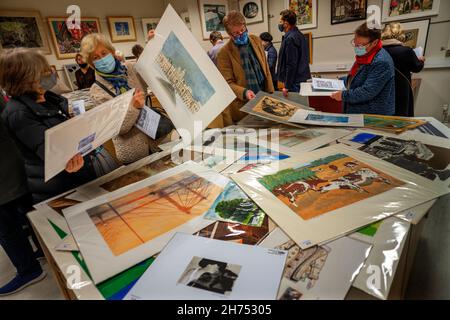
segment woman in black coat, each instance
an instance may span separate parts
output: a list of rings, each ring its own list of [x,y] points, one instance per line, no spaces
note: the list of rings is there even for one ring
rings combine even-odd
[[[53,87],[56,80],[45,57],[38,53],[27,49],[19,48],[4,51],[0,57],[0,85],[11,97],[2,113],[2,117],[21,151],[24,159],[28,185],[33,197],[33,204],[41,202],[94,179],[96,175],[91,163],[88,158],[84,159],[79,153],[69,161],[64,171],[48,181],[44,182],[45,140],[45,131],[69,119],[68,102],[65,98],[47,90]]]
[[[396,69],[395,72],[396,107],[395,114],[397,116],[414,117],[414,99],[412,85],[411,73],[417,73],[423,70],[425,59],[424,57],[417,57],[416,53],[410,48],[404,45],[405,35],[400,23],[391,23],[384,28],[382,36],[383,42],[383,47],[392,57]]]

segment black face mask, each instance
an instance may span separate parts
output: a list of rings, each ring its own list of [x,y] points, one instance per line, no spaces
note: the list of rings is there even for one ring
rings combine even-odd
[[[80,68],[86,68],[88,64],[86,63],[81,63],[83,64],[78,64]]]
[[[32,100],[36,102],[40,95],[38,92],[33,92],[31,91],[29,92],[24,93],[24,96],[26,96]]]

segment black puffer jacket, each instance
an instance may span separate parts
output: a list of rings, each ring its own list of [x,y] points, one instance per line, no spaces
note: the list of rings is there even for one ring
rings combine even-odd
[[[68,104],[67,99],[54,93],[47,91],[45,95],[46,102],[42,104],[37,103],[27,96],[15,97],[9,101],[2,115],[4,121],[14,136],[25,161],[25,166],[29,188],[33,196],[33,202],[38,203],[62,193],[96,178],[96,174],[88,157],[84,157],[85,165],[79,172],[70,174],[64,171],[45,183],[44,181],[45,141],[45,131],[49,128],[53,127],[63,122],[69,118],[68,111]]]

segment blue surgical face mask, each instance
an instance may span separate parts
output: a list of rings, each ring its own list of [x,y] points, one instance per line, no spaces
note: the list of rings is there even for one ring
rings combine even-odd
[[[53,73],[49,75],[41,78],[40,82],[40,86],[45,90],[50,90],[55,86],[57,82],[57,78],[55,73]]]
[[[116,66],[116,62],[115,59],[111,53],[106,56],[94,62],[95,69],[103,73],[109,74],[109,73],[113,72]]]
[[[367,50],[366,47],[364,47],[356,46],[354,49],[356,55],[359,56],[363,56],[367,54]]]
[[[234,43],[237,45],[245,45],[249,43],[248,31],[246,31],[239,36],[240,37],[234,38]]]

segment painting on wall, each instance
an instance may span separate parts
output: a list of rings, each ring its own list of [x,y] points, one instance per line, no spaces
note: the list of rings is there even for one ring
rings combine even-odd
[[[160,20],[160,18],[142,18],[142,23],[143,31],[144,35],[148,35],[146,34],[151,30],[155,30]]]
[[[66,77],[67,82],[68,82],[70,87],[72,91],[77,90],[77,83],[75,74],[76,72],[79,68],[78,64],[74,63],[72,64],[67,64],[63,65],[63,69]]]
[[[383,7],[382,22],[386,22],[403,20],[438,15],[439,13],[440,0],[387,0],[383,2]]]
[[[22,47],[40,50],[43,54],[50,54],[51,52],[47,36],[45,32],[43,23],[42,22],[42,18],[39,11],[14,11],[0,10],[0,49],[5,49],[9,48]]]
[[[68,59],[75,58],[76,55],[80,50],[81,41],[84,36],[91,33],[97,33],[101,32],[99,18],[90,18],[86,17],[81,19],[80,29],[68,29],[66,22],[67,18],[65,17],[49,17],[48,22],[53,41],[58,59]]]
[[[198,2],[200,15],[201,19],[202,31],[204,40],[209,40],[210,33],[214,31],[220,31],[225,38],[227,35],[223,23],[224,17],[228,14],[229,10],[228,5],[228,1],[224,0],[199,0]]]
[[[366,19],[367,15],[367,0],[332,0],[331,5],[331,24],[336,24],[362,20]]]
[[[307,42],[308,46],[309,62],[310,65],[314,64],[313,63],[313,42],[312,33],[310,32],[306,33],[303,33]]]
[[[137,40],[136,31],[134,22],[134,18],[131,16],[117,17],[107,16],[109,30],[111,37],[112,43],[119,42],[129,42]]]
[[[318,13],[317,6],[317,0],[286,0],[286,7],[294,11],[297,15],[297,27],[301,30],[306,29],[317,28],[317,11]]]
[[[240,0],[239,3],[239,9],[240,11],[244,16],[246,20],[247,25],[257,23],[263,22],[264,20],[264,16],[263,5],[262,0]]]

